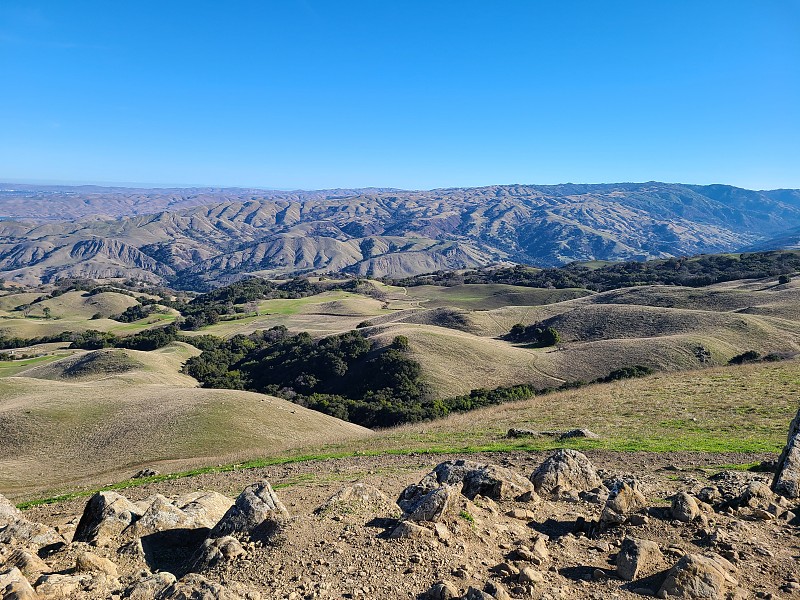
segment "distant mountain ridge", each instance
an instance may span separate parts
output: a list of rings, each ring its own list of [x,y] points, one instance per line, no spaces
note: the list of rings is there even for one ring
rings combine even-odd
[[[702,186],[649,182],[612,184],[512,185],[415,191],[381,189],[302,191],[287,192],[237,189],[139,190],[119,188],[67,188],[9,191],[15,184],[0,184],[0,217],[21,219],[0,221],[0,273],[9,280],[32,283],[70,276],[93,277],[134,277],[198,289],[222,283],[251,272],[271,276],[304,273],[348,272],[361,275],[398,277],[445,269],[474,268],[508,261],[551,267],[577,260],[634,260],[737,250],[766,243],[800,226],[800,190],[751,191],[724,185]]]

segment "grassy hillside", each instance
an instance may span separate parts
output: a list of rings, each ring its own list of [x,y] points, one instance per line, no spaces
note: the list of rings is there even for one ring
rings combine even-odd
[[[677,373],[664,373],[641,379],[627,380],[538,396],[531,399],[454,415],[432,422],[402,426],[384,431],[367,442],[357,442],[340,447],[352,451],[450,451],[486,449],[573,447],[637,451],[779,452],[785,443],[788,425],[800,406],[795,391],[800,385],[800,360],[779,363],[724,367]],[[511,427],[543,431],[563,431],[578,427],[585,427],[600,435],[602,439],[560,442],[550,437],[507,439],[506,433]]]
[[[195,465],[237,461],[301,446],[319,446],[370,435],[369,431],[273,397],[239,391],[196,389],[194,380],[176,371],[185,358],[194,352],[189,346],[178,344],[150,353],[118,350],[103,351],[100,355],[119,353],[130,359],[125,370],[113,374],[102,368],[71,377],[75,356],[0,379],[0,421],[4,434],[0,440],[0,490],[13,496],[39,490],[57,490],[129,476],[144,465],[170,471]]]

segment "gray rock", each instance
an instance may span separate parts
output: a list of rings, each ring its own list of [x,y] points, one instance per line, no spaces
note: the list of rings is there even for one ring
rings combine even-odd
[[[0,494],[0,526],[16,521],[23,516],[20,510],[4,496]]]
[[[30,521],[22,517],[15,521],[8,522],[7,524],[0,526],[0,544],[5,544],[25,546],[43,546],[66,543],[64,538],[53,528],[43,524]]]
[[[230,536],[226,536],[219,538],[210,538],[206,539],[198,550],[192,561],[192,571],[198,572],[202,572],[212,568],[218,564],[227,561],[233,560],[246,555],[246,552],[238,540]]]
[[[234,503],[233,499],[217,492],[195,492],[184,495],[178,498],[174,503],[184,513],[193,519],[194,523],[194,527],[206,527],[211,528],[218,523]]]
[[[73,598],[85,587],[91,583],[93,576],[89,574],[77,574],[73,575],[61,574],[49,574],[41,577],[37,582],[35,588],[39,597],[51,600],[69,599]]]
[[[152,500],[148,509],[125,531],[136,537],[143,537],[157,532],[175,529],[186,529],[195,528],[195,518],[174,505],[163,495],[157,494]]]
[[[736,587],[738,583],[732,575],[737,570],[727,561],[719,556],[712,557],[696,554],[685,554],[669,572],[658,593],[660,598],[674,598],[720,600],[724,599],[729,591]]]
[[[232,584],[225,587],[219,583],[213,582],[198,574],[190,574],[174,583],[158,597],[163,600],[244,600],[254,598],[256,594],[240,585]]]
[[[596,440],[600,439],[599,435],[587,429],[583,428],[578,428],[566,432],[562,434],[559,437],[560,440],[564,440],[576,438],[582,438]]]
[[[563,491],[586,492],[602,486],[602,481],[590,460],[583,454],[577,451],[569,449],[560,449],[544,461],[532,474],[530,478],[538,494],[559,496]]]
[[[491,595],[483,591],[473,587],[469,587],[466,594],[463,596],[463,600],[495,600]]]
[[[527,429],[512,428],[507,431],[506,437],[509,438],[536,437],[543,437],[539,432]]]
[[[13,567],[9,569],[4,569],[0,574],[0,596],[5,600],[38,600],[38,596],[28,581],[17,567]]]
[[[426,594],[426,600],[456,600],[460,595],[455,585],[447,581],[441,581],[436,583],[430,588]]]
[[[616,569],[619,576],[626,581],[632,581],[638,578],[654,574],[662,566],[663,556],[657,544],[651,541],[632,538],[626,538],[623,542],[616,558]]]
[[[490,464],[484,464],[463,460],[441,462],[418,483],[407,487],[401,494],[397,502],[404,512],[409,512],[423,496],[445,485],[463,484],[461,493],[471,500],[479,495],[493,499],[516,499],[522,501],[536,500],[534,488],[530,481],[506,468]]]
[[[605,527],[626,523],[631,514],[645,507],[646,505],[646,500],[643,495],[637,488],[635,484],[631,484],[627,482],[621,482],[612,489],[600,517],[600,524]]]
[[[143,513],[140,509],[123,496],[112,491],[97,492],[88,501],[73,537],[74,542],[79,541],[101,545],[117,536]]]
[[[177,582],[175,576],[167,572],[159,572],[148,576],[129,587],[125,592],[124,597],[129,600],[150,600],[163,597],[163,593],[171,586]]]
[[[688,523],[696,519],[700,516],[700,510],[696,501],[692,496],[685,492],[680,492],[673,497],[671,508],[671,513],[674,519],[679,521]]]
[[[780,456],[772,487],[775,492],[789,498],[800,498],[800,409],[790,424],[786,445]]]
[[[459,493],[457,489],[452,486],[445,485],[435,490],[434,490],[423,496],[414,504],[409,513],[405,518],[408,520],[418,522],[422,521],[435,522],[439,522],[447,512],[452,503],[454,496]]]
[[[432,530],[409,521],[401,521],[392,531],[389,535],[389,538],[394,539],[413,539],[433,536],[433,532]]]
[[[511,596],[505,588],[500,582],[492,581],[488,581],[484,587],[484,591],[489,594],[496,600],[512,600]]]
[[[234,504],[214,527],[209,534],[209,538],[217,538],[231,535],[235,537],[248,537],[252,539],[267,542],[274,541],[284,527],[289,517],[288,512],[267,481],[262,481],[246,487],[237,498]]]
[[[37,555],[23,549],[15,549],[5,560],[5,568],[16,567],[21,571],[25,578],[31,581],[36,581],[40,575],[51,570],[49,566]]]
[[[108,559],[96,555],[90,552],[81,552],[76,559],[76,571],[84,573],[96,573],[105,575],[114,578],[118,578],[118,570],[116,565]]]

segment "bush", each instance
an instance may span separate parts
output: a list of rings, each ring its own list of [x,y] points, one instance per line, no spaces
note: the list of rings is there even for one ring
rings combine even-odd
[[[779,276],[778,281],[779,284],[787,284],[791,281],[791,277],[788,275],[784,274]]]
[[[730,365],[740,365],[745,363],[758,362],[761,358],[760,353],[754,350],[749,350],[741,354],[735,356],[730,359],[728,363]]]

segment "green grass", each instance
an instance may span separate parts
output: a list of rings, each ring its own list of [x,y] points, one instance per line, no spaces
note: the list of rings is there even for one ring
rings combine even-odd
[[[29,359],[12,361],[6,362],[0,362],[0,378],[13,376],[30,367],[51,362],[64,357],[64,355],[45,355]]]

